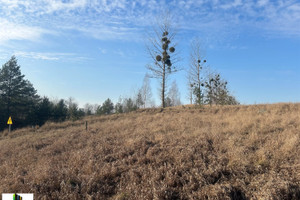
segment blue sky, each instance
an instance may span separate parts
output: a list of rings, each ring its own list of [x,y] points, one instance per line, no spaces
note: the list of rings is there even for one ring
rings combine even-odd
[[[229,83],[229,88],[242,104],[286,102],[300,102],[300,1],[292,0],[279,0],[275,1],[265,0],[230,0],[226,1],[216,0],[200,0],[196,1],[188,0],[134,0],[130,1],[122,0],[41,0],[37,1],[29,0],[0,0],[0,64],[4,64],[12,55],[16,55],[23,74],[31,81],[41,96],[45,95],[51,98],[63,98],[74,97],[82,107],[85,103],[96,103],[100,104],[109,96],[115,103],[120,96],[129,97],[141,86],[144,75],[147,71],[146,66],[151,62],[145,48],[145,32],[151,29],[155,18],[167,9],[171,11],[178,30],[176,41],[178,45],[176,49],[180,51],[181,62],[177,64],[187,69],[189,65],[189,50],[190,42],[196,37],[200,39],[209,67],[220,73]],[[188,104],[186,72],[184,70],[170,76],[169,83],[176,79],[181,95],[181,101]],[[151,79],[152,92],[157,105],[159,105],[158,80]]]

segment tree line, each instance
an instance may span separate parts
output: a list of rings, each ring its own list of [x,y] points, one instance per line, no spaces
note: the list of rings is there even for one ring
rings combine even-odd
[[[10,60],[5,63],[0,70],[0,130],[6,129],[7,125],[6,123],[9,117],[13,117],[13,128],[19,128],[27,126],[42,126],[46,121],[58,122],[62,122],[66,120],[77,120],[88,115],[105,115],[115,113],[127,113],[141,108],[154,107],[155,105],[152,99],[152,94],[149,76],[145,75],[142,86],[134,96],[125,98],[119,98],[118,102],[114,104],[109,97],[104,101],[102,105],[93,105],[88,103],[84,105],[84,108],[80,108],[73,98],[54,100],[50,100],[47,96],[42,97],[37,94],[37,90],[33,86],[29,80],[25,79],[25,75],[22,74],[20,67],[15,56],[12,56]],[[176,82],[174,82],[168,93],[167,97],[168,106],[180,105],[180,96]]]
[[[179,90],[175,79],[172,83],[167,92],[167,78],[172,74],[183,69],[178,67],[179,55],[176,49],[177,44],[174,41],[176,35],[174,29],[172,29],[172,21],[169,15],[162,17],[160,23],[155,27],[152,35],[149,35],[149,41],[147,49],[151,59],[151,63],[146,66],[150,73],[145,75],[142,86],[138,90],[132,97],[121,98],[114,104],[109,98],[104,101],[102,105],[96,105],[86,104],[83,108],[79,108],[78,104],[71,97],[67,100],[62,99],[58,100],[51,100],[47,97],[40,97],[30,81],[26,80],[20,69],[15,56],[5,63],[0,70],[0,131],[7,127],[6,122],[9,117],[12,117],[15,128],[33,125],[43,125],[46,121],[61,122],[67,120],[77,120],[87,115],[105,115],[115,113],[124,113],[133,111],[141,108],[154,107],[155,104],[152,98],[152,93],[150,85],[150,78],[156,78],[160,83],[160,99],[162,108],[181,105]],[[228,82],[221,77],[220,73],[210,71],[198,40],[193,40],[190,47],[190,64],[187,70],[187,81],[188,97],[190,104],[201,105],[207,104],[212,105],[234,105],[239,103],[236,99],[230,92],[228,88]]]
[[[15,56],[12,56],[10,60],[5,63],[0,70],[0,131],[7,127],[6,123],[9,117],[12,117],[14,128],[19,128],[27,126],[35,126],[37,125],[42,126],[46,121],[58,122],[62,122],[66,120],[78,120],[85,116],[94,114],[101,115],[115,113],[120,113],[129,112],[144,107],[148,106],[152,94],[149,84],[149,79],[145,77],[143,86],[141,88],[135,98],[128,98],[120,99],[119,101],[115,106],[109,98],[101,105],[96,105],[86,104],[84,108],[80,108],[73,98],[56,100],[51,100],[47,97],[41,97],[37,94],[37,90],[33,86],[30,81],[25,79],[25,77],[21,72],[20,67]]]
[[[62,99],[57,101],[51,101],[46,97],[41,97],[38,95],[36,90],[30,82],[24,78],[25,76],[21,73],[20,66],[18,65],[16,57],[12,56],[10,60],[3,65],[0,71],[0,131],[7,127],[6,122],[10,116],[13,120],[13,127],[18,128],[31,125],[43,125],[47,121],[51,121],[58,122],[63,121],[67,119],[75,119],[79,118],[84,115],[84,111],[82,109],[78,109],[78,105],[74,103],[66,101]]]

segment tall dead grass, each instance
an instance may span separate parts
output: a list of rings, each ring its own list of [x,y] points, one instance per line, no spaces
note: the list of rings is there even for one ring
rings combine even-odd
[[[162,110],[158,109],[146,109],[131,113],[87,118],[82,121],[53,124],[49,123],[38,129],[27,128],[14,131],[10,134],[2,132],[0,138],[0,193],[34,193],[37,199],[163,199],[300,199],[300,104],[275,104],[269,105],[234,106],[218,106],[197,108],[192,106],[184,106]],[[89,125],[88,131],[85,131],[85,120]]]

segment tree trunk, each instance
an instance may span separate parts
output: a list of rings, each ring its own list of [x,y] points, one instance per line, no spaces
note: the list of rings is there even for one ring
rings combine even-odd
[[[161,98],[162,104],[162,108],[165,108],[165,65],[163,62],[163,67],[162,82],[162,89]]]
[[[200,74],[200,64],[198,63],[197,75],[198,83],[198,97],[197,101],[198,99],[198,104],[201,105],[202,104],[201,99],[201,90],[200,86],[201,88]]]

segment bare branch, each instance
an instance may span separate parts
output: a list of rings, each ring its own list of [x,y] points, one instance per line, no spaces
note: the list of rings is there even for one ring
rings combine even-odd
[[[145,46],[151,59],[152,64],[147,65],[147,69],[151,70],[151,76],[160,80],[161,90],[161,97],[162,107],[165,107],[165,102],[166,80],[167,76],[180,70],[179,68],[175,66],[179,61],[178,53],[175,48],[176,44],[172,46],[172,42],[176,35],[176,33],[173,29],[173,20],[170,14],[168,13],[161,16],[157,19],[155,26],[153,26],[152,33],[148,35],[148,44]]]

